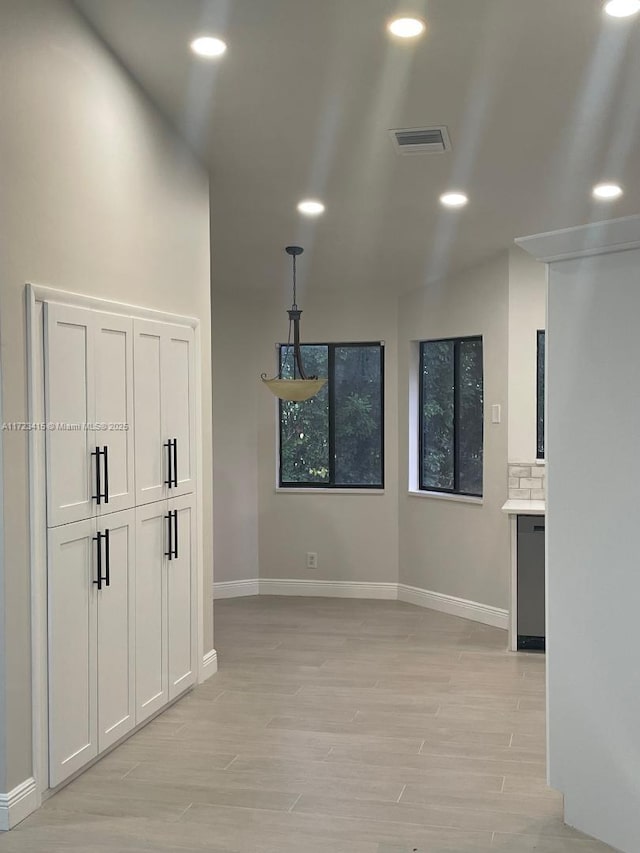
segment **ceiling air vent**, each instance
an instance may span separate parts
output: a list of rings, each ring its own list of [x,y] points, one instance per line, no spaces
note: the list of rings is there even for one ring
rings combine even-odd
[[[407,128],[390,130],[390,134],[398,153],[405,154],[432,153],[441,153],[451,149],[450,139],[446,126],[425,128]]]

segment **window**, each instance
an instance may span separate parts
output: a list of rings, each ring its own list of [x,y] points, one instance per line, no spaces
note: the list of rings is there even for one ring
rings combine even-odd
[[[422,342],[420,346],[419,427],[419,489],[474,496],[482,496],[483,488],[483,353],[481,336]]]
[[[545,416],[544,409],[545,387],[545,330],[538,330],[537,335],[537,459],[544,459],[545,455],[545,443],[544,426]]]
[[[384,488],[383,422],[384,402],[383,386],[384,368],[384,346],[378,343],[356,343],[352,344],[317,344],[301,346],[303,361],[307,375],[327,376],[328,380],[321,392],[309,400],[299,403],[280,400],[280,442],[279,483],[281,487],[352,488]],[[285,345],[280,345],[280,359],[283,378],[292,378],[294,374],[292,351]]]

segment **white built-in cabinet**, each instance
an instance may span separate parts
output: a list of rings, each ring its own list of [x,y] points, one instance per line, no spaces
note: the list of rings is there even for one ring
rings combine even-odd
[[[135,510],[125,510],[100,519],[89,519],[49,529],[48,537],[49,687],[50,755],[50,786],[55,786],[131,730],[135,726],[134,565]]]
[[[55,787],[191,686],[197,679],[195,368],[194,331],[190,325],[164,323],[67,304],[44,302],[44,357],[46,445],[49,731],[49,786]]]
[[[192,494],[138,507],[136,511],[136,640],[137,658],[136,681],[136,722],[140,723],[196,681],[195,612],[195,553],[195,507]]]
[[[47,522],[50,527],[135,506],[133,424],[134,418],[133,320],[127,317],[62,304],[45,303],[45,413],[49,427],[46,432],[47,452]]]
[[[195,420],[194,337],[192,328],[137,319],[134,323],[135,376],[136,468],[136,504],[141,504],[190,493],[194,490],[195,462],[194,426]]]

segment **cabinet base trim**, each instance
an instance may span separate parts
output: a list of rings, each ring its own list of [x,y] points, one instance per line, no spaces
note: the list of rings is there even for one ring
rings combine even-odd
[[[544,636],[532,635],[518,635],[517,642],[517,649],[525,651],[537,651],[544,652],[546,644]]]
[[[14,827],[40,806],[35,778],[30,777],[7,793],[0,793],[0,830],[6,831]]]
[[[52,788],[45,788],[41,793],[42,800],[44,801],[65,788],[72,782],[81,776],[88,770],[99,762],[160,716],[190,693],[193,689],[193,685],[189,685],[183,692],[155,711],[116,741],[72,774],[58,785]]]
[[[198,680],[200,684],[216,673],[218,669],[217,654],[216,650],[212,649],[203,656],[202,663]]]

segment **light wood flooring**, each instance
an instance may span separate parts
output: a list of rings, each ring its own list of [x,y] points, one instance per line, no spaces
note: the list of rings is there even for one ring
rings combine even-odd
[[[203,851],[213,853],[523,853],[602,853],[611,849],[563,826],[560,796],[545,787],[544,656],[507,654],[504,631],[397,602],[263,597],[220,601],[215,607],[215,633],[221,671],[44,804],[43,809],[0,838],[0,853]]]

